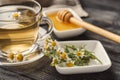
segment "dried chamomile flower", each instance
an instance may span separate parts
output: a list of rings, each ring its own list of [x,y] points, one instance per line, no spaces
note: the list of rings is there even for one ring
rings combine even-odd
[[[67,59],[67,55],[64,51],[61,55],[61,59],[65,59],[63,60]]]
[[[72,62],[67,62],[66,65],[68,67],[73,67],[74,65],[74,63]]]
[[[52,42],[52,46],[56,46],[57,44],[55,40],[53,41]]]
[[[9,59],[13,60],[14,58],[14,53],[8,53],[7,56]]]
[[[44,53],[50,58],[52,58],[52,62],[51,65],[53,66],[57,65],[64,66],[68,67],[79,66],[89,65],[90,60],[96,60],[100,63],[102,64],[102,63],[97,57],[93,55],[93,52],[91,52],[85,49],[85,46],[80,46],[80,48],[76,47],[77,46],[71,45],[70,44],[63,46],[66,48],[61,48],[58,46],[56,41],[49,37],[49,38],[46,39],[46,43],[48,44],[45,44]]]
[[[23,55],[21,53],[17,53],[19,54],[16,54],[16,59],[18,62],[23,60]]]

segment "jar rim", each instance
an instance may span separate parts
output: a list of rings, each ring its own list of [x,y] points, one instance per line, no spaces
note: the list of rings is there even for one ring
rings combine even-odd
[[[39,15],[40,12],[42,12],[42,7],[37,1],[33,0],[25,0],[23,1],[27,3],[27,1],[31,2],[38,6],[39,8],[37,12],[36,11],[34,16],[33,14],[33,17],[29,18],[31,19],[35,18],[38,14]],[[0,22],[19,22],[19,20],[4,20],[0,19]],[[11,5],[16,5],[17,7],[17,4],[7,4],[7,6],[9,5],[13,6]],[[6,5],[4,4],[5,5],[0,5],[0,7],[4,7],[3,6],[5,7]],[[25,5],[23,6],[28,7],[30,6],[25,6]],[[22,6],[24,5],[19,5]],[[34,9],[34,8],[33,7],[33,9]]]

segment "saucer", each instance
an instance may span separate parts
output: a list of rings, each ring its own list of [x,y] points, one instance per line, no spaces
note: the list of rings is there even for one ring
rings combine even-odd
[[[28,64],[33,63],[42,58],[44,55],[41,51],[40,53],[37,53],[37,55],[36,55],[33,57],[27,60],[19,62],[13,62],[3,61],[1,58],[0,62],[0,66],[9,66],[7,67],[12,66],[10,67],[15,66],[25,65]],[[43,36],[46,32],[46,30],[40,27],[39,32],[40,36]],[[48,36],[47,34],[46,38]],[[41,43],[42,43],[42,42],[41,41]],[[35,54],[36,54],[36,53],[35,53]]]

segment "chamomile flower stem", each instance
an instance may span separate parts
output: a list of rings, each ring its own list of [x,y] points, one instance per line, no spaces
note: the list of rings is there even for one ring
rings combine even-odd
[[[48,46],[49,49],[44,49],[45,54],[47,54],[47,56],[53,59],[51,65],[53,66],[57,65],[61,64],[59,65],[63,64],[63,66],[67,66],[69,67],[76,66],[80,66],[89,65],[90,60],[93,59],[91,60],[96,60],[100,63],[102,64],[102,63],[96,56],[92,54],[92,52],[85,49],[85,46],[80,46],[82,47],[78,48],[73,45],[67,44],[69,45],[65,45],[65,48],[63,48],[59,47],[57,42],[53,39],[49,37],[50,38],[46,38],[48,39],[47,42],[49,43],[44,46]]]

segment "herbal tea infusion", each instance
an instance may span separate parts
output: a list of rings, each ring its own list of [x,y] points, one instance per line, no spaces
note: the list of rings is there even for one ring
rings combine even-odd
[[[41,53],[41,49],[43,44],[41,44],[46,37],[52,32],[52,21],[46,17],[43,18],[42,15],[42,8],[40,4],[34,0],[17,0],[5,2],[4,0],[1,0],[5,3],[1,3],[0,10],[0,55],[0,59],[2,59],[2,61],[0,60],[2,62],[8,62],[12,63],[19,62],[31,59],[34,57],[37,57],[37,55],[42,56],[44,55]],[[44,22],[44,24],[48,24],[49,25],[44,28],[41,26],[40,25],[41,22]]]
[[[15,47],[19,45],[28,45],[30,46],[31,45],[36,41],[38,33],[39,28],[39,24],[41,16],[40,15],[38,16],[35,16],[36,12],[31,8],[24,6],[4,6],[6,7],[2,6],[4,7],[0,7],[0,48],[5,48],[12,45],[15,45]],[[37,17],[39,18],[37,19],[36,17]],[[19,49],[20,47],[20,46],[18,47]],[[21,46],[22,47],[24,46]]]

